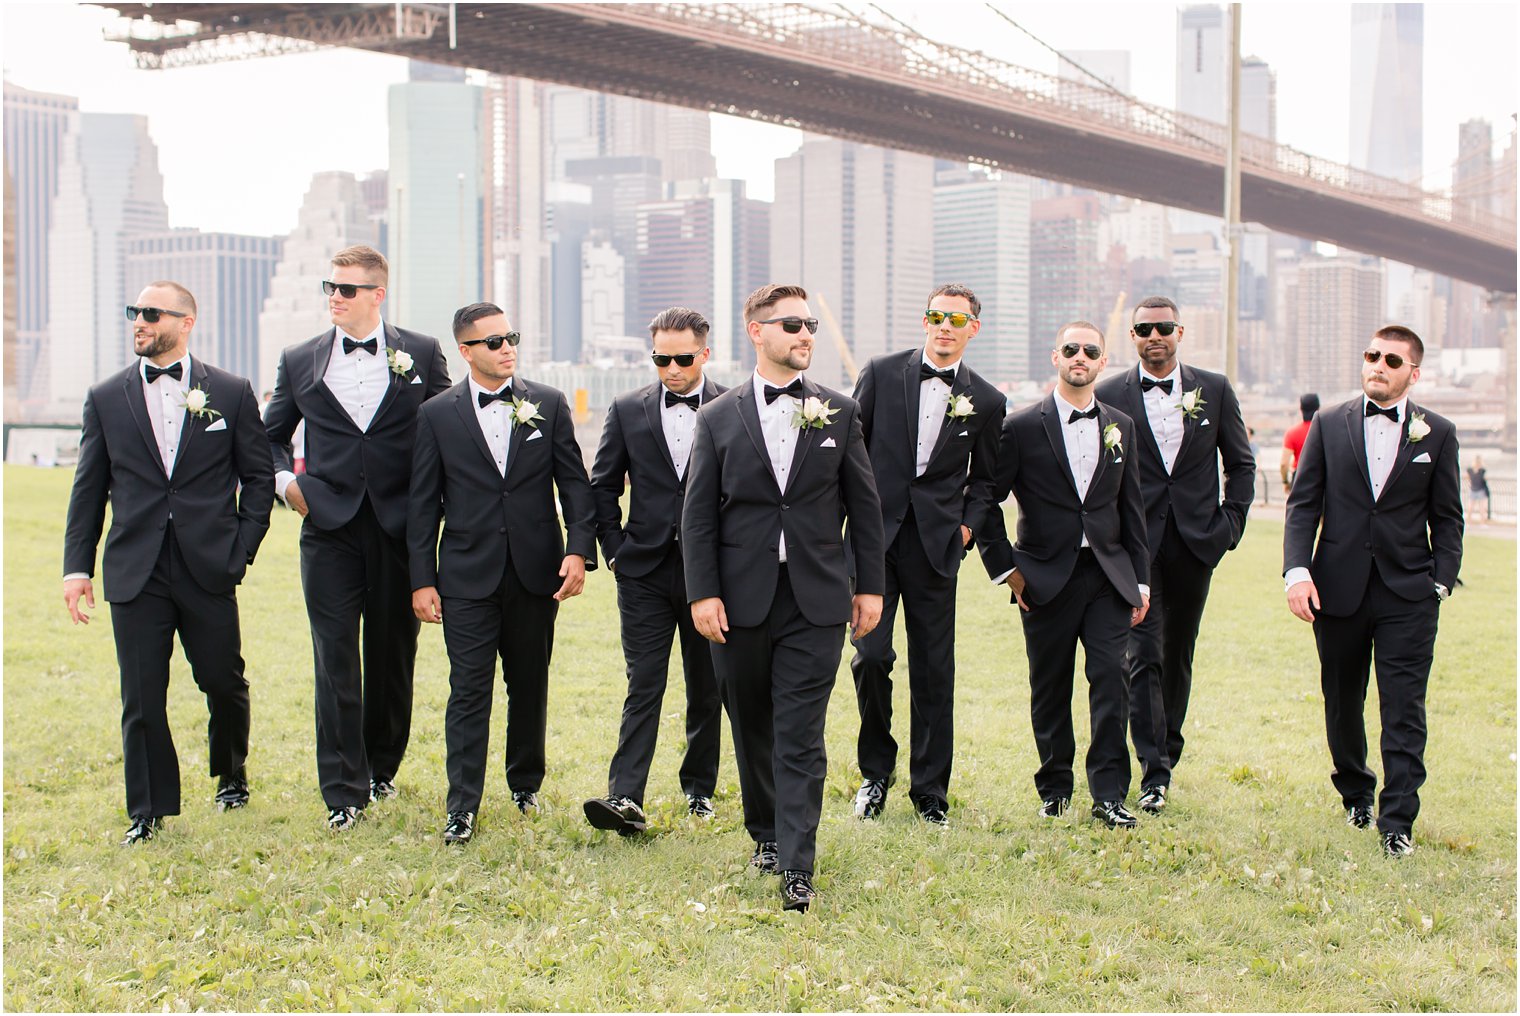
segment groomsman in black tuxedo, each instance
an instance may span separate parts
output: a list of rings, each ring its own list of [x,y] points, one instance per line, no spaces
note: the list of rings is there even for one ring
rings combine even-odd
[[[1421,339],[1410,329],[1392,324],[1376,332],[1363,355],[1361,397],[1319,411],[1310,426],[1287,505],[1284,544],[1284,570],[1289,610],[1313,626],[1319,656],[1333,783],[1347,811],[1348,823],[1360,829],[1372,825],[1376,776],[1368,767],[1364,716],[1369,670],[1375,660],[1380,706],[1384,786],[1378,800],[1376,824],[1388,857],[1413,854],[1412,826],[1419,810],[1418,791],[1425,781],[1426,695],[1440,607],[1457,582],[1464,530],[1458,443],[1452,422],[1413,403],[1408,391],[1419,379],[1424,350]]]
[[[710,326],[700,312],[672,306],[649,323],[658,381],[615,399],[607,414],[591,477],[602,553],[616,577],[622,643],[628,683],[618,742],[609,770],[608,797],[587,800],[583,808],[591,825],[628,835],[645,830],[644,794],[655,749],[673,635],[679,632],[686,692],[686,752],[679,776],[690,816],[712,819],[721,734],[721,704],[707,641],[695,629],[688,604],[679,534],[682,502],[698,410],[727,389],[702,375],[711,351],[705,345]],[[632,488],[629,515],[625,525],[620,504],[626,481]]]
[[[1184,743],[1182,729],[1189,702],[1195,644],[1215,566],[1240,540],[1254,495],[1255,463],[1238,399],[1227,377],[1179,362],[1177,349],[1185,333],[1176,304],[1166,296],[1144,298],[1134,310],[1131,334],[1139,359],[1137,368],[1097,384],[1096,398],[1133,418],[1139,435],[1136,449],[1148,528],[1151,598],[1145,620],[1131,630],[1127,655],[1131,710],[1131,734],[1141,766],[1141,809],[1159,815],[1166,806],[1172,771],[1180,759]],[[1219,478],[1221,467],[1225,478],[1222,501]]]
[[[85,400],[78,464],[67,514],[64,559],[64,601],[74,623],[89,623],[79,601],[94,609],[94,561],[108,502],[113,514],[102,561],[120,670],[126,802],[131,824],[122,845],[151,841],[165,816],[180,814],[179,766],[165,710],[174,638],[177,631],[194,679],[208,701],[209,774],[219,779],[215,800],[221,811],[244,807],[250,796],[245,771],[250,721],[248,683],[244,676],[236,589],[267,531],[273,495],[273,467],[266,435],[249,382],[191,357],[187,348],[198,310],[193,295],[177,282],[150,283],[126,311],[139,361],[90,388]]]
[[[265,422],[274,451],[277,494],[304,518],[300,539],[301,571],[314,654],[317,768],[331,831],[351,829],[371,800],[396,796],[394,780],[409,740],[418,624],[411,611],[405,532],[408,488],[417,411],[422,403],[449,385],[443,352],[434,338],[388,325],[380,318],[389,273],[386,259],[372,248],[357,245],[334,254],[330,278],[321,283],[335,328],[281,352],[274,395],[265,409]],[[304,419],[305,472],[298,480],[292,472],[292,436]]]
[[[1149,556],[1134,425],[1131,418],[1094,398],[1093,384],[1107,362],[1103,336],[1096,326],[1078,320],[1060,328],[1051,358],[1059,373],[1055,391],[1040,402],[1008,415],[1002,428],[994,499],[999,504],[1011,490],[1018,503],[1017,539],[1011,547],[1002,533],[982,550],[985,564],[995,581],[1008,583],[1021,612],[1029,670],[1033,732],[1041,763],[1034,777],[1044,818],[1057,818],[1071,806],[1075,747],[1071,711],[1076,645],[1084,646],[1092,739],[1085,763],[1094,816],[1111,828],[1133,828],[1138,822],[1124,807],[1130,780],[1130,761],[1124,735],[1129,708],[1124,655],[1130,628],[1145,619],[1149,602]]]
[[[991,498],[996,454],[1007,399],[962,361],[965,348],[980,329],[980,301],[967,286],[949,283],[932,292],[923,319],[925,345],[871,359],[857,380],[854,396],[860,407],[864,437],[881,503],[886,547],[886,584],[882,620],[872,633],[857,640],[852,667],[861,719],[857,750],[863,781],[855,799],[855,816],[872,820],[883,811],[889,786],[894,782],[898,746],[892,735],[893,624],[900,598],[905,612],[910,690],[910,798],[918,814],[930,824],[947,825],[948,787],[953,757],[954,642],[957,575],[963,555],[995,506]]]
[[[702,408],[698,416],[681,528],[686,584],[696,630],[711,641],[715,671],[733,731],[747,829],[757,844],[750,864],[765,872],[781,872],[784,909],[804,911],[815,897],[812,877],[826,766],[824,726],[848,620],[858,640],[878,624],[885,585],[880,505],[863,439],[859,408],[852,399],[804,378],[818,325],[799,286],[767,285],[750,294],[743,309],[747,333],[757,352],[755,375]],[[841,528],[847,518],[855,571],[854,596]]]
[[[442,624],[450,666],[450,694],[446,715],[448,792],[444,842],[462,844],[471,840],[484,787],[495,662],[500,655],[507,694],[506,778],[515,805],[523,814],[538,808],[537,794],[544,778],[548,679],[559,602],[582,593],[586,571],[596,567],[594,505],[567,400],[559,390],[515,376],[519,336],[497,305],[477,302],[455,312],[453,331],[470,376],[425,404],[419,412],[407,520],[413,610],[418,620]],[[556,487],[568,541],[562,539],[555,503]]]

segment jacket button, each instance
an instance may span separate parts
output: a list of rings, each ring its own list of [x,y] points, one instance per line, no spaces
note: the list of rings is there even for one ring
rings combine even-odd
[[[1080,513],[1082,517],[1086,517],[1088,515],[1088,511],[1084,509]]]
[[[894,518],[897,523],[902,523],[905,519],[905,515],[899,515]]]
[[[1370,511],[1372,516],[1376,516],[1378,514],[1378,510],[1374,508]]]
[[[785,511],[789,509],[789,504],[782,503],[781,510]]]
[[[502,494],[503,499],[505,499],[509,497],[509,493],[504,491]]]
[[[1368,550],[1372,550],[1373,546],[1370,542],[1364,544],[1364,549]]]
[[[777,549],[776,545],[772,545],[768,548],[770,552],[775,552],[778,550]]]
[[[507,532],[507,528],[503,526],[504,527],[499,527],[498,533],[504,534]]]

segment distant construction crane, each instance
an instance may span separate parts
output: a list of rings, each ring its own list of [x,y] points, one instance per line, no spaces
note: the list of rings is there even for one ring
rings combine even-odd
[[[853,353],[828,304],[822,295],[815,292],[812,297],[816,300],[823,323],[839,355],[842,364],[848,375],[848,381],[853,386],[859,372]]]

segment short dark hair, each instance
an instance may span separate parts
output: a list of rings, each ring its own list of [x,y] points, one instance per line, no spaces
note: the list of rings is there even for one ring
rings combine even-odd
[[[482,302],[468,305],[457,310],[454,315],[452,325],[453,336],[457,341],[471,325],[482,318],[505,313],[494,303]]]
[[[190,316],[196,316],[198,311],[197,303],[192,293],[184,286],[177,282],[169,280],[160,280],[149,283],[145,288],[165,288],[171,290],[178,296],[180,305],[177,309],[187,310]]]
[[[1412,351],[1416,366],[1423,362],[1424,354],[1423,342],[1417,334],[1410,328],[1399,325],[1386,325],[1375,332],[1374,337],[1392,341],[1399,341],[1408,344]]]
[[[981,302],[969,286],[962,283],[948,283],[939,286],[930,294],[927,303],[932,303],[934,298],[942,295],[947,296],[965,298],[969,302],[973,316],[979,317],[981,310]]]
[[[1087,329],[1096,332],[1099,336],[1101,345],[1106,349],[1106,340],[1101,329],[1096,325],[1090,322],[1082,320],[1074,320],[1062,325],[1058,330],[1055,341],[1056,348],[1061,345],[1064,336],[1068,331],[1078,329]]]
[[[1308,393],[1300,396],[1299,403],[1302,419],[1307,422],[1311,420],[1320,407],[1321,403],[1319,396],[1315,393]]]
[[[1161,308],[1162,307],[1169,308],[1175,316],[1180,314],[1177,304],[1169,298],[1164,296],[1149,296],[1139,302],[1132,312],[1132,317],[1141,309]]]
[[[698,340],[705,344],[710,328],[710,322],[700,313],[684,306],[673,306],[661,312],[653,318],[649,324],[649,329],[652,339],[658,331],[692,331]]]
[[[768,284],[760,287],[751,293],[745,301],[743,314],[746,324],[758,320],[763,313],[771,308],[782,299],[790,298],[807,299],[807,293],[800,285]]]

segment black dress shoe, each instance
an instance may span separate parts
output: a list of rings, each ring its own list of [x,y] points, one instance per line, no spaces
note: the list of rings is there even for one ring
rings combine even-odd
[[[1142,810],[1152,815],[1159,815],[1166,808],[1168,787],[1163,784],[1143,788],[1137,803]]]
[[[1409,833],[1386,832],[1381,835],[1384,854],[1391,858],[1396,858],[1410,856],[1415,852],[1415,846]]]
[[[591,799],[584,802],[583,809],[588,822],[597,829],[613,831],[625,836],[634,835],[645,831],[647,827],[647,817],[639,804],[625,796],[610,796],[606,798]]]
[[[1070,797],[1058,797],[1043,800],[1039,810],[1039,815],[1044,818],[1053,819],[1061,816],[1069,809],[1071,801]]]
[[[467,844],[473,836],[474,812],[448,812],[445,828],[442,837],[445,844]]]
[[[244,771],[240,768],[235,774],[219,777],[217,790],[214,799],[217,808],[224,812],[245,807],[249,800],[249,788]]]
[[[797,870],[788,870],[782,873],[781,892],[784,910],[789,911],[806,912],[811,902],[816,898],[817,894],[811,882],[811,873]]]
[[[778,872],[778,866],[779,852],[777,843],[773,841],[759,841],[749,862],[751,866],[756,868],[763,873],[774,874]]]
[[[687,794],[688,812],[690,816],[705,820],[709,820],[715,817],[715,809],[711,798],[703,795],[693,795]]]
[[[339,832],[346,831],[352,828],[364,818],[364,810],[356,806],[346,806],[342,807],[333,807],[329,809],[327,820],[327,826],[330,831]]]
[[[935,797],[924,796],[912,798],[916,810],[920,818],[927,823],[940,827],[948,827],[947,803]]]
[[[535,792],[523,791],[512,791],[512,799],[514,804],[520,812],[526,814],[531,810],[535,812],[539,810],[539,803]]]
[[[150,841],[155,837],[157,831],[162,829],[163,821],[161,817],[140,817],[133,817],[132,823],[121,842],[121,846],[130,846]]]
[[[1135,828],[1138,824],[1136,817],[1125,808],[1122,800],[1094,802],[1091,811],[1092,815],[1111,829],[1118,828],[1130,829]]]
[[[854,800],[854,817],[864,820],[871,820],[876,818],[883,812],[887,795],[888,781],[867,779],[863,781]]]
[[[1372,805],[1354,805],[1347,808],[1347,824],[1358,829],[1366,829],[1373,825],[1374,818]]]
[[[397,797],[399,792],[391,779],[372,778],[370,782],[370,800],[375,801]]]

